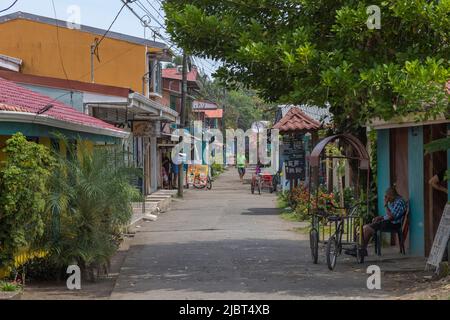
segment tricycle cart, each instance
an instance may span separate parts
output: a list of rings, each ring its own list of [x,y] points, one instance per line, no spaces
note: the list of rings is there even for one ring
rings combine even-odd
[[[363,263],[366,252],[363,246],[363,225],[362,210],[369,212],[370,162],[368,153],[363,144],[354,136],[347,134],[340,134],[325,138],[316,145],[309,158],[309,201],[308,212],[311,216],[310,245],[313,263],[318,264],[319,244],[325,246],[327,264],[330,271],[335,268],[338,256],[343,252],[355,256],[359,264]],[[354,202],[350,205],[345,203],[343,207],[336,206],[329,202],[324,206],[319,206],[319,195],[324,179],[320,179],[323,174],[323,164],[325,160],[332,161],[336,159],[352,162],[356,168],[356,175],[352,175],[353,182],[352,186]],[[347,155],[337,154],[332,154],[325,152],[326,146],[335,142],[348,146]],[[365,196],[360,192],[360,184],[363,177],[360,172],[364,171],[366,187]]]
[[[275,191],[273,175],[271,173],[262,171],[263,172],[253,174],[251,184],[251,193],[253,194],[257,191],[259,195],[263,189],[267,189],[271,194]]]
[[[187,178],[188,182],[188,186],[191,185],[198,189],[204,189],[211,190],[212,188],[212,179],[211,181],[209,166],[207,165],[190,165],[188,169]]]

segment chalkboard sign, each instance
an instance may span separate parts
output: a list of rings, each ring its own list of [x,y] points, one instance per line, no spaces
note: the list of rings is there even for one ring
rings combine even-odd
[[[285,160],[285,172],[287,180],[294,180],[296,179],[305,180],[306,176],[306,154],[304,142],[303,140],[304,136],[302,133],[297,135],[287,136],[283,137],[283,153]]]
[[[447,204],[445,207],[436,235],[434,241],[427,263],[427,269],[429,265],[430,265],[438,268],[441,261],[447,248],[447,244],[449,239],[450,233],[450,204]]]

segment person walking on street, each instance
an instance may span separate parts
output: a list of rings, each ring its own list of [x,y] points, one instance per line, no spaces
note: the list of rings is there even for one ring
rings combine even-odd
[[[246,159],[245,154],[241,154],[240,152],[237,157],[237,164],[238,172],[240,179],[240,180],[242,183],[246,172]]]

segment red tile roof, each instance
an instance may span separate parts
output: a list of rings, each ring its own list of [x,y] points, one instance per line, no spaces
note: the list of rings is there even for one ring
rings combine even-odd
[[[217,109],[215,110],[204,110],[205,116],[208,118],[222,118],[223,116],[223,109]]]
[[[162,78],[173,79],[178,80],[182,80],[182,74],[178,72],[178,68],[167,68],[162,70]],[[194,67],[187,75],[187,80],[191,82],[194,82],[198,80],[198,70]]]
[[[120,133],[125,133],[125,132],[103,121],[88,115],[84,114],[49,97],[37,93],[22,87],[10,81],[0,78],[0,110],[5,111],[23,112],[35,114],[49,104],[54,106],[43,115],[65,122],[75,124],[86,127],[98,128],[110,130]]]
[[[273,128],[277,129],[281,132],[304,131],[315,130],[319,129],[321,124],[317,121],[308,116],[297,107],[292,107],[289,111],[279,122],[275,124]]]

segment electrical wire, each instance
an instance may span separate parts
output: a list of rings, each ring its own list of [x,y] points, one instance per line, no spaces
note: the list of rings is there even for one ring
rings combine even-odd
[[[165,19],[166,18],[162,16],[160,12],[160,10],[156,9],[156,7],[152,5],[150,1],[148,0],[145,1],[155,10],[155,11],[158,15],[158,16],[162,18],[163,22]]]
[[[15,6],[18,1],[19,0],[15,0],[10,6],[5,9],[1,10],[0,9],[0,13],[2,13],[9,10],[10,9]]]
[[[123,10],[127,4],[129,2],[124,2],[124,3],[116,15],[109,27],[102,36],[99,41],[96,42],[96,45],[94,50],[97,50],[99,46],[104,39],[110,31],[114,24],[116,22],[120,15]]]
[[[54,13],[55,22],[57,39],[57,43],[59,54],[60,63],[65,76],[66,80],[68,80],[68,76],[65,67],[61,51],[60,39],[59,34],[59,26],[57,16],[56,9],[55,5],[54,0],[51,0],[52,5]]]

